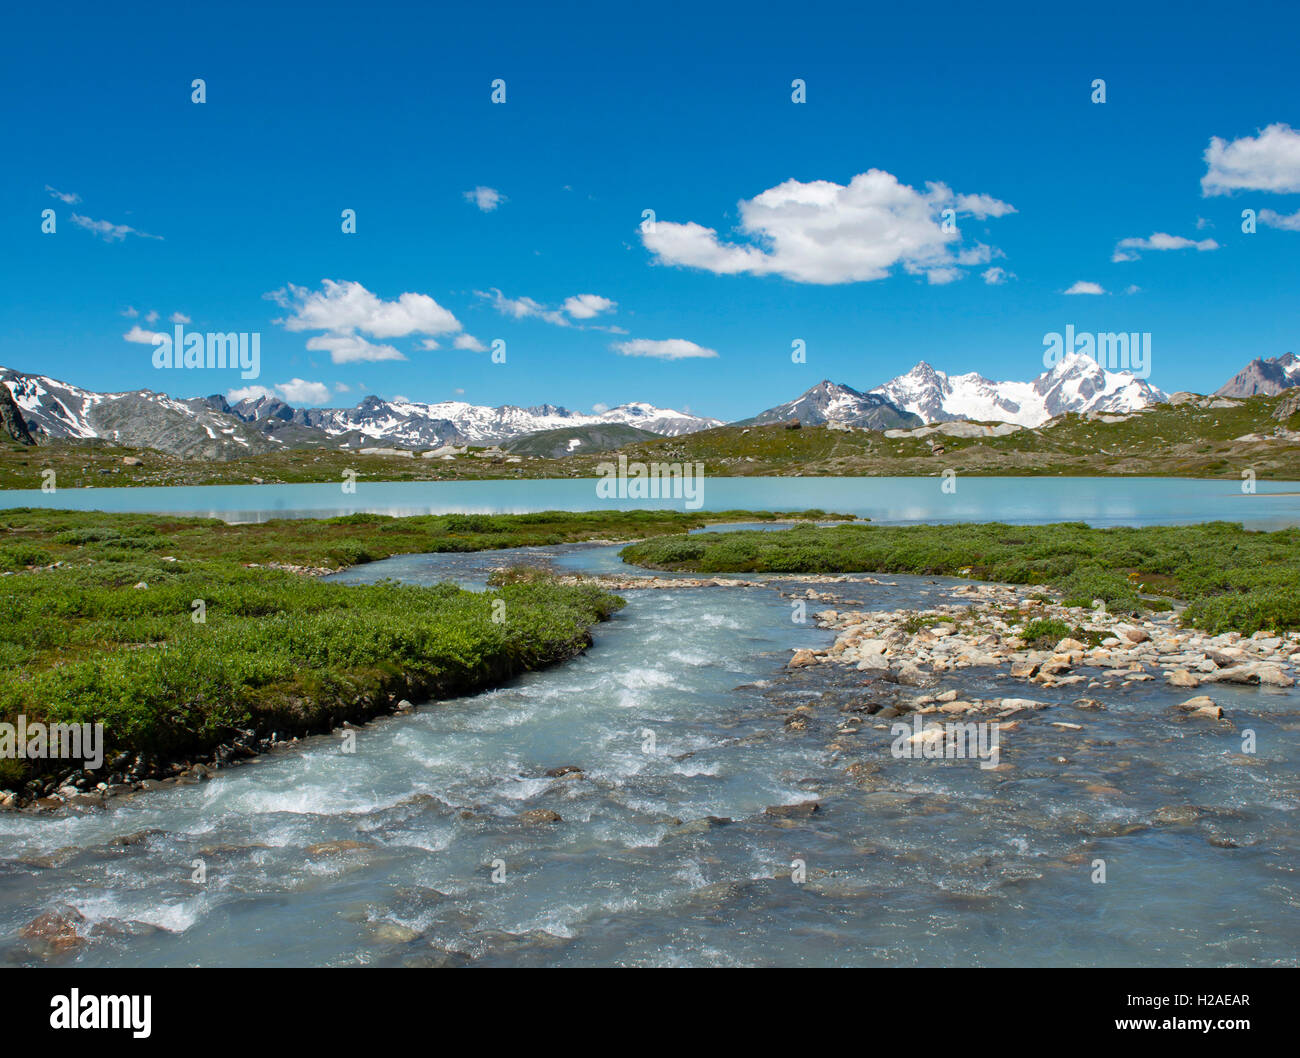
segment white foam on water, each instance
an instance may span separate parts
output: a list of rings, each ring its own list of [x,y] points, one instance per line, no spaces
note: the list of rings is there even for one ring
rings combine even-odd
[[[529,778],[512,777],[492,785],[491,792],[507,801],[516,802],[528,800],[541,793],[553,784],[553,780],[547,777]]]
[[[409,796],[409,790],[386,798],[361,798],[356,790],[344,785],[311,785],[282,790],[249,789],[230,796],[221,807],[228,812],[254,816],[284,814],[304,816],[349,816],[368,815],[378,810],[391,807]]]
[[[713,655],[699,651],[691,651],[684,649],[671,650],[667,655],[668,659],[693,667],[703,667],[716,663]]]
[[[688,762],[684,762],[673,768],[673,773],[686,777],[708,776],[715,777],[721,773],[721,765],[717,763],[703,764]]]
[[[156,903],[156,896],[146,890],[116,890],[101,890],[98,894],[75,898],[68,901],[92,925],[111,920],[127,922],[143,922],[174,933],[182,933],[192,927],[203,917],[206,910],[207,898],[201,894],[187,900]]]
[[[670,688],[676,688],[680,686],[676,673],[660,668],[641,667],[625,670],[620,676],[620,683],[624,688],[636,690]]]

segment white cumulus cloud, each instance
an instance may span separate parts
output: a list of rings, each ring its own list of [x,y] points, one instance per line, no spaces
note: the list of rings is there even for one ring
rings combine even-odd
[[[1106,293],[1104,289],[1100,284],[1089,281],[1076,281],[1073,285],[1064,291],[1064,294],[1071,295],[1101,295]]]
[[[276,397],[274,391],[264,386],[258,385],[252,385],[245,387],[230,389],[226,395],[228,401],[236,405],[245,400],[253,400]]]
[[[320,331],[325,333],[310,338],[305,345],[309,350],[328,351],[334,363],[405,359],[404,355],[391,345],[371,342],[366,336],[379,339],[424,335],[455,334],[463,327],[453,314],[427,295],[407,291],[394,300],[383,300],[358,282],[324,279],[320,291],[291,284],[266,296],[290,312],[287,317],[275,321],[291,332]]]
[[[329,400],[331,393],[330,389],[325,383],[308,381],[298,378],[292,378],[289,382],[277,384],[275,388],[281,395],[285,401],[294,404],[322,404]]]
[[[1214,136],[1204,154],[1207,170],[1201,181],[1203,196],[1228,194],[1238,190],[1249,190],[1288,193],[1300,191],[1300,133],[1282,122],[1270,125],[1253,137],[1249,136],[1230,141]]]
[[[377,338],[401,337],[417,333],[432,335],[452,333],[462,328],[454,315],[427,295],[408,292],[391,301],[385,301],[357,282],[325,279],[319,292],[291,284],[269,296],[292,314],[281,322],[290,331],[321,330],[339,333],[359,331]]]
[[[740,218],[736,241],[724,241],[715,229],[693,222],[658,221],[641,229],[641,240],[659,262],[726,274],[778,275],[802,283],[831,284],[879,280],[901,266],[908,274],[925,275],[933,283],[946,283],[960,277],[961,267],[986,262],[994,251],[977,247],[962,251],[957,218],[966,215],[982,221],[1016,212],[1013,206],[987,195],[955,194],[943,183],[927,183],[924,192],[902,183],[889,172],[873,169],[853,177],[846,186],[824,180],[805,182],[791,179],[739,204]]]
[[[348,335],[327,334],[310,337],[306,343],[306,348],[311,351],[329,351],[333,363],[374,362],[407,359],[400,351],[388,344],[376,344],[359,335],[354,334]]]
[[[591,319],[603,313],[611,311],[616,307],[616,302],[602,296],[594,294],[582,294],[566,298],[563,304],[563,309],[571,317],[575,319]]]
[[[156,337],[164,337],[161,333],[147,330],[135,324],[123,335],[124,339],[128,342],[140,344],[153,344]]]

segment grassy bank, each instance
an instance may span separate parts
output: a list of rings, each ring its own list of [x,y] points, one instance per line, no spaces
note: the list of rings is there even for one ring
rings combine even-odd
[[[516,516],[354,517],[231,526],[211,519],[19,509],[0,514],[0,721],[104,723],[110,753],[167,762],[195,759],[231,742],[328,730],[344,719],[358,720],[390,710],[399,699],[438,698],[472,692],[575,654],[589,642],[589,628],[621,607],[622,600],[592,587],[558,585],[545,578],[501,585],[485,595],[450,587],[335,584],[266,564],[330,568],[410,552],[465,551],[677,532],[703,524],[706,516],[666,512],[548,513]],[[0,760],[0,789],[69,768],[66,764]],[[745,519],[768,520],[775,515],[734,512]],[[121,766],[104,768],[99,781]]]
[[[545,512],[516,515],[439,515],[400,517],[365,513],[324,519],[278,519],[260,523],[231,525],[217,519],[141,514],[118,514],[14,508],[0,511],[0,571],[49,565],[57,561],[97,563],[117,568],[123,583],[130,578],[130,567],[140,562],[156,565],[167,557],[334,568],[410,553],[472,552],[489,549],[550,545],[596,539],[618,540],[681,532],[718,522],[783,520],[799,518],[840,519],[851,517],[814,510],[798,514],[742,511],[704,512],[649,511]]]
[[[1087,606],[1102,598],[1112,612],[1170,608],[1173,599],[1187,602],[1183,624],[1214,632],[1300,629],[1300,529],[1254,533],[1234,524],[1218,522],[1195,526],[1098,529],[1074,522],[1033,527],[990,524],[894,527],[849,525],[825,529],[806,527],[774,532],[743,532],[655,538],[628,546],[620,553],[629,562],[653,568],[711,573],[730,572],[839,573],[868,572],[954,575],[1019,584],[1039,584],[1061,591],[1067,604]]]

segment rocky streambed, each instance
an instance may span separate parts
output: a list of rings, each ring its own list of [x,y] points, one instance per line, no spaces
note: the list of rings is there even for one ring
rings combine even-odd
[[[1110,690],[1160,680],[1175,688],[1195,689],[1214,684],[1292,688],[1300,661],[1300,633],[1241,635],[1235,632],[1213,635],[1179,627],[1174,613],[1152,614],[1140,619],[1108,613],[1100,605],[1093,609],[1066,606],[1043,598],[1041,590],[990,584],[959,586],[952,593],[961,600],[926,609],[826,610],[814,614],[819,627],[836,630],[836,639],[828,649],[798,649],[788,663],[790,669],[826,663],[878,674],[903,685],[923,686],[945,673],[982,668],[1000,669],[1011,677],[1045,688],[1077,686],[1089,690]],[[1033,622],[1058,622],[1086,637],[1065,636],[1050,644],[1025,641],[1025,631]],[[813,601],[837,601],[837,595],[809,587],[802,596]],[[1193,709],[1206,704],[1199,695]]]

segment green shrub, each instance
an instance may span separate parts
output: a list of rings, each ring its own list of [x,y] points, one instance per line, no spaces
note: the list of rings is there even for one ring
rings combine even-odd
[[[1033,619],[1025,625],[1021,637],[1028,645],[1037,649],[1047,649],[1053,647],[1063,639],[1071,636],[1073,632],[1070,626],[1060,619]]]

